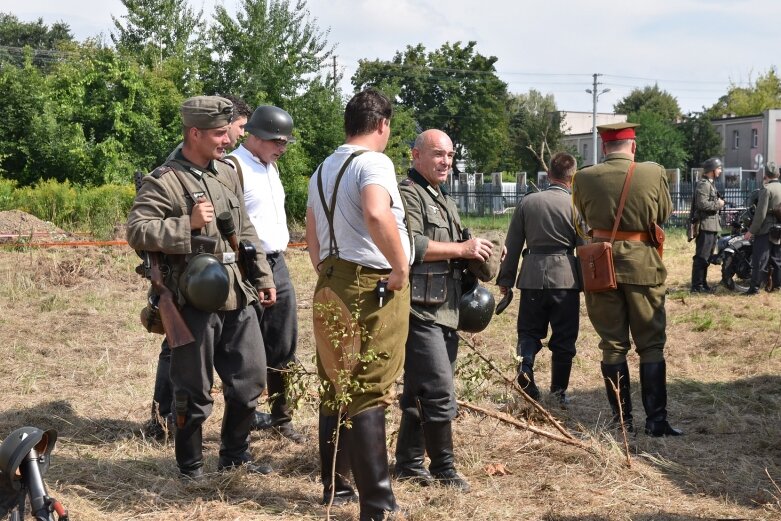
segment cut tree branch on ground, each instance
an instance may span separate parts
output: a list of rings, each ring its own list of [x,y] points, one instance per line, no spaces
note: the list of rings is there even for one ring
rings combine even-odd
[[[629,448],[626,425],[624,421],[623,413],[623,409],[619,385],[621,376],[619,374],[617,383],[608,378],[608,380],[615,394],[618,406],[619,420],[624,443],[627,467],[631,469],[631,458]]]
[[[571,440],[575,440],[574,436],[555,419],[552,414],[548,411],[540,404],[528,395],[520,386],[516,380],[508,378],[502,372],[494,363],[491,359],[482,354],[475,344],[471,339],[467,339],[463,334],[459,333],[459,337],[471,349],[497,374],[508,384],[515,390],[557,430],[565,437]]]

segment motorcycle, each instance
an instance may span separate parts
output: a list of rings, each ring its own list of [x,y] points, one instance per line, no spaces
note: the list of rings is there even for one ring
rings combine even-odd
[[[710,263],[721,266],[722,279],[720,283],[730,290],[745,293],[750,287],[752,271],[752,240],[743,239],[747,228],[745,220],[742,216],[735,218],[730,224],[732,233],[718,238],[715,256],[711,256]]]

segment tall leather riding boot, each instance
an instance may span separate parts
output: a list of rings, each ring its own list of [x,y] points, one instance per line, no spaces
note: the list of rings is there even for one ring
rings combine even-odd
[[[339,427],[339,435],[338,446],[335,446],[334,442],[339,416],[335,415],[327,416],[320,412],[319,421],[319,447],[321,470],[321,480],[323,484],[323,505],[330,502],[332,489],[334,489],[333,505],[337,505],[358,499],[353,488],[349,485],[348,477],[350,470],[350,460],[349,455],[346,451],[347,443],[346,438],[348,430],[343,425]],[[332,471],[336,454],[335,469],[335,476],[332,481]]]
[[[621,411],[623,414],[623,422],[625,427],[628,432],[634,432],[631,397],[631,389],[628,364],[624,362],[620,364],[605,364],[604,361],[601,365],[602,374],[604,378],[607,395],[613,414],[613,421],[619,423],[621,419],[619,411],[619,403],[612,385],[618,386],[621,402]]]
[[[693,257],[691,281],[691,292],[705,292],[707,288],[706,276],[708,264],[704,260],[697,256]]]
[[[193,426],[192,422],[188,422],[182,429],[177,428],[174,436],[175,446],[175,456],[178,467],[182,477],[197,480],[203,477],[202,436],[202,425]]]
[[[426,449],[431,460],[429,470],[436,483],[451,487],[467,493],[470,489],[469,484],[458,474],[455,468],[455,460],[453,448],[452,424],[449,420],[444,422],[423,422],[423,427]]]
[[[385,412],[384,407],[374,407],[351,417],[352,426],[350,430],[348,448],[354,481],[358,490],[360,506],[360,521],[380,521],[385,520],[389,513],[397,512],[398,508],[391,486],[388,464],[385,434]]]
[[[684,433],[680,430],[674,428],[667,422],[666,361],[651,363],[640,363],[640,375],[642,398],[647,418],[645,429],[646,434],[656,437],[669,436],[678,436]]]
[[[394,478],[403,481],[411,481],[424,486],[429,485],[433,478],[429,471],[424,466],[425,448],[423,427],[419,418],[409,413],[402,413],[399,429],[395,455],[395,465],[392,472]]]
[[[565,405],[567,402],[566,391],[568,387],[572,365],[571,361],[567,362],[557,361],[553,361],[551,367],[551,381],[550,390],[552,395],[556,396],[560,404]]]
[[[520,386],[533,400],[539,401],[541,394],[534,380],[534,373],[533,369],[538,347],[535,343],[529,342],[521,342],[519,345],[519,354],[521,358],[521,362],[518,369],[518,375],[517,379]]]
[[[267,474],[272,471],[271,467],[254,463],[249,452],[249,437],[251,424],[255,408],[249,408],[226,400],[221,429],[221,444],[219,453],[218,470],[228,470],[240,467],[245,468],[249,473]]]

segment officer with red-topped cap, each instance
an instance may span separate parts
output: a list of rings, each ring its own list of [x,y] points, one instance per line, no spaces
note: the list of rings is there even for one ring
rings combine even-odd
[[[647,417],[644,431],[651,436],[676,436],[682,433],[667,422],[666,370],[664,351],[666,341],[665,286],[667,271],[649,229],[666,221],[673,209],[665,170],[662,166],[652,162],[636,163],[635,123],[622,122],[598,127],[605,157],[602,163],[584,168],[576,174],[572,189],[574,204],[587,224],[593,241],[610,241],[626,177],[632,172],[624,206],[613,245],[613,252],[617,289],[597,293],[587,292],[585,298],[589,317],[600,338],[599,346],[602,351],[602,371],[615,422],[622,421],[629,430],[633,430],[629,371],[626,356],[630,348],[630,333],[640,360],[640,376],[643,404]],[[616,395],[612,385],[618,386],[620,399]]]

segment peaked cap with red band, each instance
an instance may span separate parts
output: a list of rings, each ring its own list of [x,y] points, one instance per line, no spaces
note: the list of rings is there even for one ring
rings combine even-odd
[[[618,141],[628,139],[635,139],[635,127],[640,125],[636,123],[624,122],[618,122],[620,123],[615,123],[597,126],[597,129],[601,137],[603,142]]]

